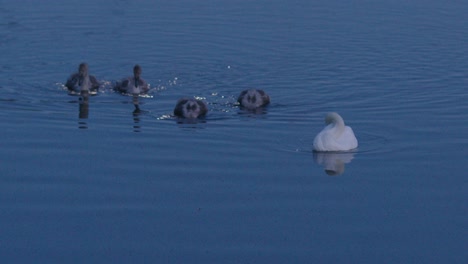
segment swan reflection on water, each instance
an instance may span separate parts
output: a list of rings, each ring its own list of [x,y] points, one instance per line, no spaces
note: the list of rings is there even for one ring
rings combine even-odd
[[[139,133],[137,132],[141,132],[140,117],[139,117],[142,113],[143,111],[140,109],[139,98],[138,94],[135,94],[134,93],[132,102],[134,106],[134,109],[132,113],[133,115],[133,119],[134,123],[133,127],[133,131]]]
[[[81,95],[80,95],[78,100],[79,110],[79,115],[78,128],[81,129],[87,129],[88,127],[86,120],[87,118],[88,120],[89,112],[89,93],[86,91],[81,91]]]
[[[355,152],[319,152],[313,151],[313,158],[316,163],[324,167],[325,173],[330,176],[337,176],[343,174],[345,170],[345,164],[350,162],[354,158]]]

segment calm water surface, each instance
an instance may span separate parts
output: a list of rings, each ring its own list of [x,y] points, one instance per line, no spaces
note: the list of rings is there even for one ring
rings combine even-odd
[[[0,141],[0,258],[9,263],[127,263],[131,262],[176,263],[464,263],[468,261],[467,221],[468,79],[468,3],[464,1],[243,1],[141,1],[41,1],[0,1],[0,118],[2,134]],[[343,154],[312,153],[312,139],[322,128],[324,115],[330,111],[339,112],[356,133],[360,146],[356,152]],[[88,62],[91,73],[103,82],[103,89],[84,106],[77,97],[68,95],[63,85],[82,60]],[[137,98],[143,112],[134,113],[133,98],[112,92],[112,82],[129,75],[135,63],[142,65],[144,77],[153,87],[148,97]],[[180,124],[171,116],[176,100],[183,96],[203,98],[211,109],[205,121]],[[262,114],[240,112],[235,101],[241,89],[260,87],[269,93],[273,102]]]

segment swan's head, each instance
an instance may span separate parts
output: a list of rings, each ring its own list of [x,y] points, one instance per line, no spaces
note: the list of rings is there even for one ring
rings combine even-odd
[[[88,75],[88,65],[85,63],[81,63],[79,66],[78,71],[79,75],[83,77]]]
[[[137,79],[139,79],[141,75],[142,71],[141,67],[139,65],[135,65],[133,69],[134,77]]]

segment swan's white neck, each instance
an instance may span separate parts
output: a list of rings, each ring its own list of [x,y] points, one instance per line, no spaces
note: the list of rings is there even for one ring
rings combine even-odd
[[[325,118],[325,122],[327,125],[332,124],[335,135],[337,136],[341,135],[344,131],[345,130],[345,126],[344,121],[340,115],[334,112],[330,112],[332,113],[328,113]]]

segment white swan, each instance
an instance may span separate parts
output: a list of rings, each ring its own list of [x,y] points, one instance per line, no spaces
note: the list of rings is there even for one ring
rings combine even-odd
[[[123,93],[132,94],[144,94],[148,92],[149,88],[149,86],[145,80],[141,78],[142,69],[139,65],[135,65],[133,69],[133,71],[134,75],[130,77],[125,78],[120,81],[116,83],[115,88],[118,91]]]
[[[248,89],[250,90],[245,90],[241,92],[238,98],[238,102],[240,103],[241,107],[252,110],[261,107],[268,105],[270,103],[270,99],[269,95],[264,92],[263,90],[257,89]]]
[[[174,111],[174,115],[178,117],[184,118],[188,118],[192,119],[201,117],[205,116],[208,111],[208,109],[206,105],[203,101],[191,98],[183,98],[179,99],[175,107]]]
[[[85,92],[96,92],[98,89],[100,85],[96,78],[93,76],[88,74],[88,65],[85,63],[81,63],[78,68],[78,72],[71,75],[68,79],[65,85],[71,93],[72,92],[76,93]]]
[[[346,126],[342,118],[339,114],[333,112],[327,114],[325,118],[325,122],[327,125],[315,138],[313,143],[313,147],[315,151],[346,151],[354,149],[358,147],[358,142],[355,136],[351,127]]]

